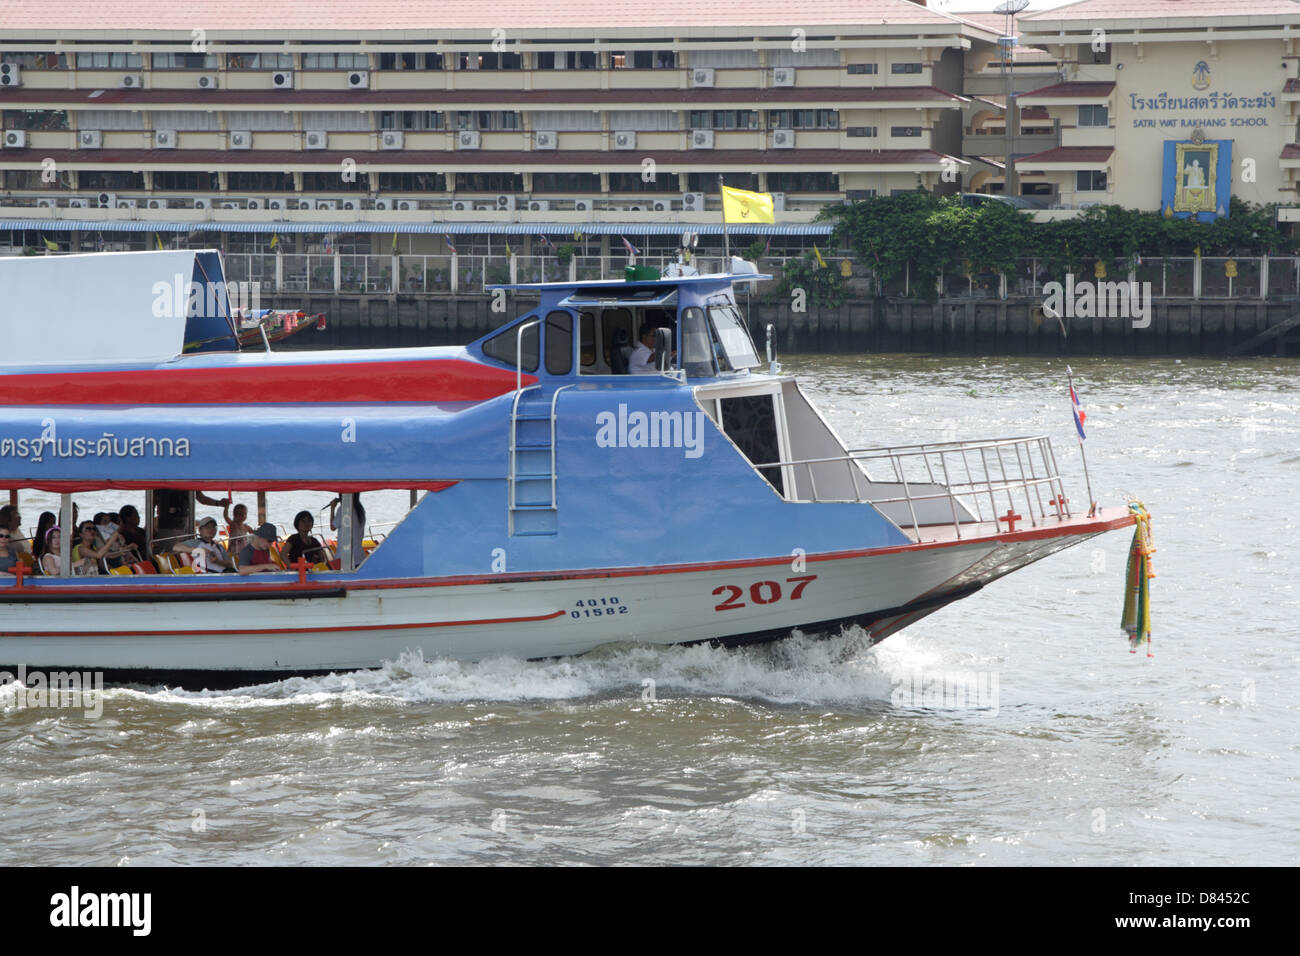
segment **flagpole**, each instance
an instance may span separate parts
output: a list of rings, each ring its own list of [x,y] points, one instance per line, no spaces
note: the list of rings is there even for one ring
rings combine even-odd
[[[1079,445],[1090,507],[1088,517],[1095,517],[1096,503],[1092,493],[1083,437],[1078,420],[1078,412],[1075,406],[1075,399],[1076,393],[1074,387],[1071,367],[1067,363],[1067,373],[1071,398],[1072,416],[1076,425],[1076,436]]]
[[[726,204],[725,195],[723,192],[724,185],[723,178],[723,174],[719,173],[718,178],[720,197],[722,204],[723,236],[724,236],[724,251],[723,274],[730,273],[729,237],[727,227]]]

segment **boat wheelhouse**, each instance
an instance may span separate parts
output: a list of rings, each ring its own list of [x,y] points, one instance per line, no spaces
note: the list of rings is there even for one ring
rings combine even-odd
[[[295,569],[256,575],[21,576],[0,585],[0,664],[82,669],[199,683],[246,682],[255,676],[374,667],[409,650],[467,660],[504,653],[530,658],[582,653],[611,640],[741,643],[859,624],[875,641],[1025,565],[1094,535],[1134,522],[1126,508],[1073,515],[1047,437],[859,450],[847,449],[790,375],[756,349],[735,299],[734,285],[763,277],[725,274],[503,287],[538,304],[467,347],[311,352],[239,351],[235,326],[219,314],[166,319],[137,354],[116,344],[106,356],[86,354],[74,344],[88,318],[73,314],[49,330],[65,347],[32,349],[39,360],[0,365],[0,489],[59,493],[66,528],[77,495],[100,491],[329,491],[343,498],[341,539],[350,539],[351,495],[384,489],[408,491],[413,507],[359,563],[345,554],[337,570]],[[647,326],[655,331],[655,372],[626,375],[627,350]],[[137,291],[110,284],[100,294],[134,302]],[[198,255],[209,280],[221,265]]]

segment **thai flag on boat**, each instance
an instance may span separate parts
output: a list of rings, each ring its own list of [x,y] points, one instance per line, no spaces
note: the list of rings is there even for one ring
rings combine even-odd
[[[1087,438],[1084,429],[1084,425],[1086,421],[1086,414],[1083,410],[1076,391],[1072,383],[1072,376],[1069,386],[1069,390],[1072,402],[1072,410],[1077,432],[1081,441]]]
[[[619,236],[629,255],[635,256],[640,255],[640,251],[623,236]]]

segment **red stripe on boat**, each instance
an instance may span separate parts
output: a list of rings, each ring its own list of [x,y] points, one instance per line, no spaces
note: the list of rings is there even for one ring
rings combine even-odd
[[[100,371],[64,371],[0,376],[0,406],[125,405],[364,403],[423,403],[485,400],[515,389],[516,373],[457,358],[417,360],[253,365],[235,365],[217,368],[187,368],[183,363],[173,368]],[[535,376],[523,375],[526,385],[537,381]]]

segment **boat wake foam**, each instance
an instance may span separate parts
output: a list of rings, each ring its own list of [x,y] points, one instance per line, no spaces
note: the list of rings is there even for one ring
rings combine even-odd
[[[470,664],[447,659],[425,660],[419,653],[408,653],[378,669],[298,678],[225,691],[133,690],[150,696],[197,703],[208,701],[227,706],[271,706],[281,704],[318,704],[332,701],[426,703],[557,701],[636,697],[666,700],[683,697],[727,697],[793,705],[823,704],[858,705],[887,703],[897,682],[918,671],[955,666],[942,653],[902,634],[871,648],[863,631],[854,627],[835,637],[811,637],[797,633],[782,641],[745,648],[726,648],[704,645],[666,647],[626,643],[610,643],[580,657],[536,662],[501,656]]]

